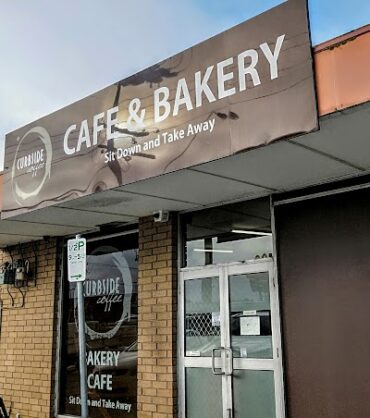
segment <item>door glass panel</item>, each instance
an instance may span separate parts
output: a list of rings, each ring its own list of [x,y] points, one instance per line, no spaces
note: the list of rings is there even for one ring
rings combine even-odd
[[[186,368],[186,418],[223,418],[222,395],[222,379],[218,376],[214,375],[210,369],[202,368]]]
[[[233,378],[234,418],[275,418],[276,416],[274,384],[274,371],[246,370],[234,370]]]
[[[185,356],[205,356],[210,357],[212,354],[212,349],[220,347],[220,310],[219,287],[219,280],[217,277],[187,280],[185,283]]]
[[[235,275],[229,277],[230,283],[230,325],[231,345],[234,357],[239,358],[273,358],[272,346],[271,315],[269,285],[269,276],[268,272],[259,273]]]

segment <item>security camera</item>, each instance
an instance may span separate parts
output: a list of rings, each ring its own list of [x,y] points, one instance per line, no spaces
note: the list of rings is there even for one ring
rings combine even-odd
[[[169,212],[164,210],[161,210],[154,212],[153,215],[154,222],[159,222],[164,223],[168,222],[169,218]]]

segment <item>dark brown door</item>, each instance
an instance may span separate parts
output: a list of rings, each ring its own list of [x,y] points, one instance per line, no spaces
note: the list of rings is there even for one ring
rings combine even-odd
[[[275,207],[281,294],[281,309],[285,355],[285,374],[288,418],[370,418],[370,189]]]

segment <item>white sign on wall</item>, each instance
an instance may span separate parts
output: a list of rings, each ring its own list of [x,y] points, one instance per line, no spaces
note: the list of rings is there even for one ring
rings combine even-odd
[[[67,245],[67,251],[68,273],[68,282],[74,282],[85,281],[86,277],[86,238],[77,238],[68,240]]]

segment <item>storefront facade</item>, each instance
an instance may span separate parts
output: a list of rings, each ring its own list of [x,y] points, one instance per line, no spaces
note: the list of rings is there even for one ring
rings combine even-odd
[[[367,138],[370,92],[367,87],[370,64],[365,56],[370,46],[369,27],[316,47],[312,60],[305,1],[290,0],[252,20],[21,129],[7,136],[7,172],[3,175],[0,294],[0,394],[8,408],[12,404],[12,417],[71,417],[80,415],[77,318],[75,286],[66,281],[66,241],[78,233],[87,239],[88,260],[85,298],[89,417],[190,418],[328,418],[369,416],[370,387],[367,356],[370,344],[366,327],[370,289],[368,253],[369,221],[369,147]]]

